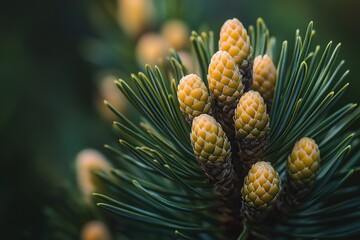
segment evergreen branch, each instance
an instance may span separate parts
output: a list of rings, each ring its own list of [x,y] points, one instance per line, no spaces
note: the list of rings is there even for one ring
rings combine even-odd
[[[270,116],[270,134],[264,160],[271,161],[279,173],[282,180],[286,178],[286,162],[296,141],[304,137],[311,137],[318,144],[321,154],[321,166],[314,181],[305,194],[299,197],[297,205],[288,211],[288,215],[284,216],[279,212],[254,225],[250,221],[243,225],[242,220],[236,223],[238,239],[246,239],[248,235],[266,239],[269,235],[280,239],[293,238],[310,238],[351,237],[358,233],[360,215],[352,210],[360,208],[358,201],[359,186],[350,181],[359,175],[359,131],[352,133],[347,132],[352,123],[360,118],[360,110],[356,104],[348,104],[338,109],[334,108],[336,102],[342,97],[349,85],[345,81],[349,71],[343,71],[345,61],[337,61],[340,45],[333,48],[331,41],[321,53],[319,45],[312,49],[315,33],[312,22],[310,22],[303,37],[296,30],[294,47],[290,57],[287,40],[283,42],[277,66],[277,81]],[[145,72],[132,75],[133,84],[120,79],[116,84],[142,116],[140,125],[133,123],[106,102],[110,109],[121,119],[113,124],[115,130],[120,136],[120,150],[109,146],[105,147],[115,153],[121,162],[120,169],[112,171],[112,176],[99,175],[107,186],[103,194],[96,194],[102,201],[98,205],[120,217],[128,229],[129,236],[139,236],[130,231],[140,229],[155,238],[159,234],[169,238],[175,236],[179,239],[212,239],[216,237],[223,238],[226,231],[225,225],[238,218],[240,213],[231,213],[231,208],[222,208],[228,203],[214,193],[213,185],[205,182],[206,177],[197,164],[189,138],[190,128],[180,112],[177,97],[177,86],[186,71],[178,54],[172,50],[171,57],[167,58],[166,66],[170,66],[170,75],[167,69],[145,67]],[[215,51],[213,32],[198,34],[194,31],[191,36],[191,42],[201,73],[202,79],[207,86],[207,72],[211,57]],[[255,55],[274,54],[275,42],[262,19],[258,19],[256,28],[249,26],[249,33]],[[331,229],[326,228],[326,224],[337,225]],[[243,233],[238,231],[241,223]],[[354,222],[346,224],[347,219]]]

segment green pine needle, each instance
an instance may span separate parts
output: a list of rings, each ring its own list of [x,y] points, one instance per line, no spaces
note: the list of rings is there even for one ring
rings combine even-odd
[[[109,108],[119,117],[120,121],[113,124],[120,137],[120,148],[105,146],[119,158],[118,169],[113,171],[113,176],[102,176],[115,187],[105,195],[97,194],[99,206],[120,217],[118,224],[126,226],[126,235],[131,238],[140,231],[150,238],[157,239],[166,239],[170,237],[181,239],[211,239],[224,238],[225,234],[218,210],[223,206],[217,201],[210,185],[204,182],[205,176],[198,166],[192,151],[189,139],[190,128],[183,118],[179,109],[176,93],[177,84],[186,71],[177,53],[173,52],[168,61],[173,79],[169,79],[168,69],[152,68],[146,65],[146,71],[132,76],[134,88],[122,79],[115,83],[141,115],[142,119],[140,126],[135,125],[108,103]],[[245,226],[237,239],[246,239],[249,234],[259,238],[341,238],[354,236],[360,233],[359,211],[352,211],[360,208],[359,199],[360,187],[350,180],[359,175],[359,150],[351,151],[351,144],[358,146],[359,132],[347,133],[352,123],[359,119],[360,111],[356,104],[349,104],[337,109],[333,106],[349,86],[345,81],[349,71],[343,70],[344,61],[337,61],[340,44],[333,48],[331,41],[321,53],[320,46],[312,47],[315,34],[311,21],[303,38],[296,30],[295,45],[291,55],[287,41],[283,42],[277,68],[278,78],[270,118],[270,141],[267,149],[266,160],[272,162],[283,179],[285,175],[285,162],[295,142],[302,137],[307,136],[313,138],[320,144],[322,166],[315,183],[300,204],[284,218],[276,217],[250,227]],[[215,52],[213,32],[200,34],[193,32],[190,40],[199,65],[202,78],[206,84],[207,69],[211,56]],[[266,53],[272,56],[275,52],[275,39],[271,37],[263,19],[258,19],[256,28],[250,27],[249,32],[255,56]]]

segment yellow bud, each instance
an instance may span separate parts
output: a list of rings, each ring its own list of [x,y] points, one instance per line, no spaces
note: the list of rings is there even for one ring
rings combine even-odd
[[[76,160],[76,164],[77,180],[79,187],[82,192],[86,202],[91,203],[91,195],[95,192],[101,190],[102,186],[101,182],[97,178],[95,174],[97,172],[103,172],[108,173],[111,171],[112,167],[105,157],[99,152],[95,150],[90,149],[86,149],[77,154]]]
[[[305,188],[305,187],[310,185],[314,180],[319,169],[320,165],[320,151],[317,145],[314,140],[310,138],[305,137],[296,142],[291,153],[288,158],[287,163],[287,168],[288,176],[293,183],[297,186],[301,188]]]
[[[220,32],[219,49],[220,50],[228,52],[234,59],[237,64],[242,68],[245,68],[248,64],[248,58],[251,53],[250,39],[248,35],[246,30],[242,24],[238,19],[234,18],[235,19],[230,19],[225,22],[222,27]]]
[[[166,22],[161,31],[163,36],[168,43],[171,48],[173,48],[178,51],[186,48],[189,42],[189,30],[185,23],[179,20],[172,20],[167,22]]]
[[[269,117],[266,111],[266,106],[263,99],[259,93],[251,90],[252,91],[247,92],[240,98],[239,102],[235,111],[234,119],[235,123],[236,133],[239,138],[248,139],[262,138],[265,137],[269,130]]]
[[[196,158],[200,161],[204,162],[208,161],[215,162],[223,162],[229,157],[230,153],[230,143],[227,137],[220,124],[212,117],[206,114],[203,114],[193,119],[192,130],[190,135],[191,141]]]
[[[265,162],[261,161],[254,164],[249,171],[244,181],[244,184],[242,190],[242,195],[246,205],[251,208],[258,210],[265,210],[274,204],[278,196],[280,189],[280,179],[278,174],[269,162]]]
[[[125,33],[130,37],[134,38],[138,36],[143,30],[151,24],[153,19],[154,13],[154,7],[152,1],[146,0],[118,0],[118,21]]]
[[[86,223],[82,229],[81,234],[81,240],[112,240],[111,235],[108,229],[105,224],[99,221],[94,221],[96,220]]]
[[[164,38],[161,35],[153,33],[150,33],[143,35],[139,40],[136,47],[136,54],[138,62],[140,66],[144,66],[146,64],[155,65],[159,63],[165,56],[167,53],[168,49],[168,45]]]
[[[211,109],[211,98],[206,87],[201,78],[194,74],[190,74],[183,77],[180,81],[178,86],[177,93],[180,109],[185,116],[190,120],[199,115],[203,113],[208,113]]]
[[[209,66],[208,71],[208,75],[209,89],[213,94],[216,100],[218,105],[223,106],[231,106],[235,105],[241,96],[243,92],[242,77],[235,62],[229,53],[224,51],[217,51],[212,57]]]

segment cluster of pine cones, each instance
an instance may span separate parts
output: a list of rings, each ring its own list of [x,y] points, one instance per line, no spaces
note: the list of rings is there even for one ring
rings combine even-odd
[[[213,185],[216,193],[225,203],[229,211],[230,215],[242,221],[253,222],[261,221],[271,209],[280,210],[289,209],[302,197],[314,180],[320,165],[320,151],[314,140],[306,137],[299,140],[295,145],[287,160],[287,172],[286,183],[281,185],[279,175],[269,162],[262,161],[269,138],[270,128],[268,111],[271,107],[276,81],[276,69],[271,57],[267,55],[252,57],[252,49],[247,31],[238,19],[230,19],[225,22],[220,31],[219,50],[212,57],[208,69],[207,86],[201,78],[195,74],[190,74],[183,77],[178,85],[177,94],[180,108],[185,118],[192,127],[190,137],[195,156],[201,168],[208,177],[207,181]]]

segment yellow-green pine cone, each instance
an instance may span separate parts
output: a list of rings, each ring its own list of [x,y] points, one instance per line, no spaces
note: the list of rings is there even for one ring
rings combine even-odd
[[[224,106],[235,107],[243,92],[242,77],[234,60],[228,52],[224,51],[217,51],[212,57],[209,65],[207,78],[209,83],[209,89],[213,94],[218,106]]]
[[[230,203],[235,202],[231,200],[236,185],[238,181],[238,178],[234,170],[231,159],[231,147],[230,142],[227,137],[221,126],[213,117],[206,114],[195,117],[192,123],[192,129],[190,137],[194,152],[194,154],[198,161],[200,167],[208,178],[210,183],[214,184],[214,191],[230,208],[235,207]]]
[[[222,27],[220,32],[219,49],[220,50],[228,52],[234,59],[237,64],[242,68],[246,68],[249,62],[248,59],[251,52],[250,39],[245,28],[242,24],[238,19],[234,18],[235,19],[230,19],[225,22]]]
[[[190,74],[185,76],[181,79],[177,89],[177,93],[180,109],[185,116],[185,117],[189,122],[195,117],[201,114],[210,112],[211,108],[212,99],[203,81],[195,74]]]
[[[266,106],[264,100],[258,92],[250,90],[252,91],[247,92],[241,97],[235,110],[234,119],[237,138],[238,137],[241,139],[258,139],[262,138],[266,136],[269,130],[269,117],[266,110]]]
[[[313,139],[305,137],[296,142],[291,153],[288,158],[287,163],[287,170],[288,176],[290,181],[296,185],[299,189],[305,188],[311,184],[315,179],[320,166],[320,151],[317,145]]]
[[[201,162],[208,162],[206,161],[215,162],[223,162],[227,160],[230,155],[230,143],[226,135],[221,126],[214,118],[209,115],[205,114],[201,114],[200,116],[194,118],[192,125],[192,130],[190,136],[191,142],[196,158]]]
[[[253,70],[253,82],[252,86],[254,90],[259,92],[264,99],[266,103],[270,103],[271,99],[273,98],[274,90],[276,82],[276,69],[274,64],[270,56],[266,55],[262,56],[257,56],[254,61]]]
[[[265,162],[261,161],[253,165],[245,178],[244,183],[242,190],[242,196],[246,207],[250,208],[254,210],[259,210],[261,211],[266,210],[275,203],[278,197],[280,190],[280,179],[278,174],[269,162]]]

